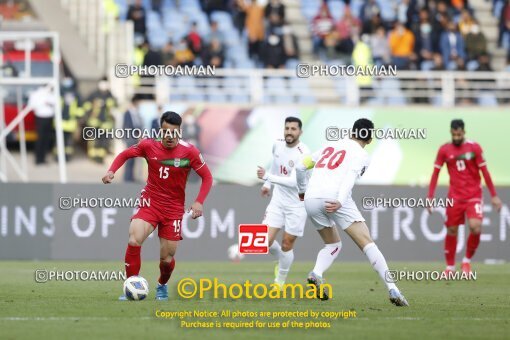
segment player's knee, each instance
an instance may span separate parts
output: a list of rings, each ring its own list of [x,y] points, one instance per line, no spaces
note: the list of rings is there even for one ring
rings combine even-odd
[[[160,256],[160,261],[167,262],[169,263],[172,262],[173,258],[173,255],[169,255],[165,256]]]
[[[128,243],[131,246],[141,246],[143,242],[139,242],[134,236],[135,235],[130,235]]]
[[[282,251],[286,252],[293,249],[294,241],[293,239],[289,239],[285,238],[282,240],[282,244],[281,247]]]
[[[480,234],[481,232],[481,224],[474,224],[476,225],[471,225],[470,228],[470,232],[474,234]]]
[[[447,229],[447,234],[453,236],[457,236],[458,232],[458,228],[450,227],[448,228]]]

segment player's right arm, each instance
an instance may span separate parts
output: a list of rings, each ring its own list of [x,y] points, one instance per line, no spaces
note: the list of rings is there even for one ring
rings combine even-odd
[[[143,140],[138,143],[126,149],[117,155],[107,172],[105,176],[103,176],[102,180],[104,184],[108,184],[112,182],[114,177],[115,172],[125,163],[128,159],[138,157],[144,157],[145,155],[144,146],[147,140]]]
[[[271,181],[267,179],[264,183],[261,189],[261,196],[266,197],[270,196],[270,193],[272,185]],[[274,152],[276,147],[276,143],[273,143],[271,163],[269,171],[270,174],[275,174],[278,172],[277,171],[274,158]]]
[[[435,189],[436,189],[440,171],[445,161],[444,151],[443,147],[440,147],[437,154],[436,159],[434,163],[434,168],[430,181],[429,185],[429,189],[427,197],[429,199],[433,199],[433,198],[435,194]],[[432,212],[432,207],[428,206],[427,209],[431,214]]]
[[[306,191],[308,180],[307,171],[313,169],[321,154],[322,148],[312,154],[304,155],[298,163],[295,168],[296,174],[296,178],[299,196],[301,200],[304,200],[304,195]]]

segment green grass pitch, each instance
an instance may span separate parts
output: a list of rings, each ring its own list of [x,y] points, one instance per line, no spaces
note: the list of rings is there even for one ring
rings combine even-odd
[[[35,283],[34,274],[35,269],[80,270],[120,270],[119,262],[58,262],[0,261],[0,339],[94,339],[98,338],[119,339],[238,339],[360,339],[369,338],[388,339],[459,338],[508,339],[510,332],[510,265],[484,265],[475,263],[474,268],[477,272],[477,281],[449,282],[400,282],[399,286],[411,304],[410,308],[397,308],[388,302],[387,293],[375,272],[366,262],[352,263],[336,262],[326,274],[327,282],[333,285],[334,298],[328,301],[288,299],[284,300],[213,299],[209,296],[203,299],[183,299],[177,297],[176,284],[182,278],[217,278],[223,283],[243,283],[246,279],[256,283],[272,283],[273,262],[257,263],[212,263],[178,262],[169,288],[170,302],[154,302],[154,287],[159,271],[156,262],[143,262],[141,275],[148,279],[151,289],[149,299],[138,302],[117,302],[123,282],[103,282],[59,281]],[[358,318],[331,320],[331,328],[325,329],[198,329],[182,329],[177,319],[159,319],[155,317],[156,310],[174,311],[197,310],[219,311],[224,310],[263,311],[304,311],[308,309],[319,311],[355,310]],[[439,270],[443,268],[442,263],[406,263],[392,262],[391,268],[403,270]],[[303,282],[313,263],[294,263],[288,283]]]

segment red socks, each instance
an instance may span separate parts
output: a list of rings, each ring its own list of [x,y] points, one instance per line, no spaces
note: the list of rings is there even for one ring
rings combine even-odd
[[[444,248],[444,252],[447,266],[454,266],[455,264],[455,259],[457,243],[457,236],[455,235],[449,235],[447,234],[445,238]]]
[[[471,259],[475,253],[480,242],[480,238],[481,234],[478,234],[470,233],[467,240],[466,255],[466,259]]]
[[[167,283],[175,267],[175,258],[171,258],[173,259],[169,262],[165,262],[167,261],[160,260],[160,266],[159,264],[160,272],[159,283],[163,285]]]
[[[126,251],[125,259],[125,263],[126,275],[128,277],[134,276],[139,274],[141,265],[141,255],[140,257],[141,250],[141,246],[133,246],[128,244]]]

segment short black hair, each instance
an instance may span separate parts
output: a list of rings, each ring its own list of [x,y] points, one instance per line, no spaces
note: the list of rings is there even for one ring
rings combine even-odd
[[[131,101],[132,104],[135,104],[141,100],[141,96],[137,94],[136,94],[132,96]]]
[[[464,126],[464,121],[461,119],[455,119],[451,121],[451,129],[455,130],[460,129],[464,130],[465,124]]]
[[[299,128],[302,129],[302,122],[299,118],[291,116],[290,116],[285,119],[285,124],[290,122],[294,122],[298,123]]]
[[[373,122],[370,120],[365,118],[361,118],[361,119],[356,120],[352,127],[351,136],[353,138],[367,142],[372,138],[374,126]]]
[[[160,119],[160,126],[162,126],[163,122],[167,122],[169,124],[174,125],[181,126],[182,120],[181,116],[175,112],[171,111],[167,111],[163,113]]]

